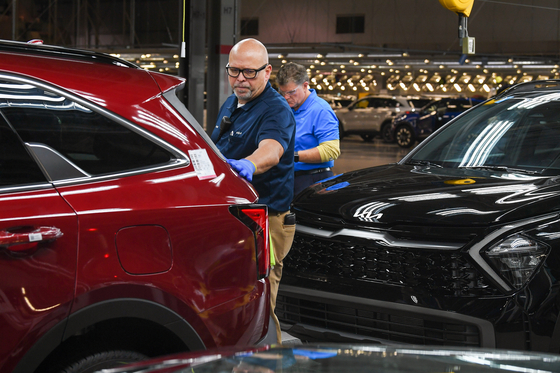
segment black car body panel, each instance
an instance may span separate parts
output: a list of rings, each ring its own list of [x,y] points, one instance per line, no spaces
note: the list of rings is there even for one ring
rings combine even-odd
[[[539,83],[533,83],[526,93],[506,94],[484,104],[451,122],[398,163],[350,172],[324,180],[303,191],[292,204],[297,216],[297,230],[292,249],[286,260],[276,311],[289,333],[304,340],[354,341],[367,340],[380,342],[472,347],[491,347],[560,352],[559,294],[560,258],[560,170],[556,165],[560,155],[560,137],[554,137],[555,130],[560,130],[560,103],[546,90],[540,92]],[[535,135],[542,125],[552,129],[548,139]],[[489,126],[476,133],[475,126]],[[487,128],[501,130],[497,136]],[[516,152],[516,160],[505,162]]]

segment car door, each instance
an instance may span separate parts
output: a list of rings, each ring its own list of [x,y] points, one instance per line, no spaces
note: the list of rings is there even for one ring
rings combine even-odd
[[[382,123],[393,118],[397,115],[400,104],[397,100],[392,99],[388,98],[376,98],[377,103],[376,106],[375,115],[373,115],[374,121],[373,128],[372,128],[375,132],[379,132],[381,127]]]
[[[442,107],[442,101],[438,101],[423,108],[416,123],[416,135],[421,138],[427,137],[428,135],[432,133],[437,119],[438,110]]]
[[[363,98],[354,103],[349,109],[347,115],[344,119],[345,123],[345,130],[348,131],[362,131],[360,130],[371,128],[376,119],[374,117],[375,113],[375,108],[374,110],[375,103],[374,99],[370,98]]]
[[[35,97],[47,98],[51,102],[34,105],[33,100],[27,100],[27,106],[0,108],[46,171],[56,190],[76,212],[79,219],[79,253],[77,258],[76,297],[71,312],[85,308],[102,299],[123,299],[133,297],[155,300],[171,294],[200,312],[236,298],[241,298],[254,290],[257,278],[254,252],[245,242],[250,232],[228,209],[231,204],[255,202],[256,196],[246,183],[233,176],[205,174],[201,176],[195,169],[194,159],[201,164],[224,164],[211,149],[199,149],[196,141],[188,141],[194,152],[190,157],[180,150],[131,122],[70,95],[38,87],[31,90]],[[137,118],[150,118],[151,123],[165,123],[177,117],[157,111],[166,106],[160,96],[142,104],[155,109],[151,111],[138,107]],[[183,304],[169,302],[176,307],[186,312]],[[212,228],[229,234],[211,234]],[[151,284],[146,292],[145,281]],[[180,132],[181,139],[188,138]],[[239,198],[244,195],[252,200]]]
[[[75,213],[54,189],[28,151],[6,120],[4,116],[0,115],[0,212],[0,325],[0,332],[3,337],[0,343],[0,371],[11,371],[14,365],[48,330],[51,338],[60,339],[63,331],[62,322],[67,316],[73,300],[76,271],[77,243],[77,218]],[[0,97],[0,108],[7,105],[6,99]]]

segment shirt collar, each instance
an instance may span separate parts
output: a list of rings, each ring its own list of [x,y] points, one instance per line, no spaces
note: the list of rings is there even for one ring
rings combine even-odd
[[[265,88],[258,96],[241,107],[239,109],[247,111],[248,110],[249,110],[259,102],[260,102],[268,91],[270,89],[272,89],[271,85],[269,81],[267,81]],[[232,112],[237,109],[238,109],[238,100],[236,96],[235,95],[235,99],[234,99],[232,104],[230,107],[230,111]]]

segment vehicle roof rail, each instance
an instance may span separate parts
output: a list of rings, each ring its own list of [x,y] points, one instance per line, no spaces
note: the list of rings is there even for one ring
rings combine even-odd
[[[132,68],[140,68],[140,67],[132,63],[114,56],[104,53],[78,49],[34,43],[29,43],[7,40],[0,40],[0,51],[20,53],[29,53],[39,55],[64,58],[77,60],[92,61],[100,63],[110,64]]]
[[[515,85],[511,87],[506,89],[498,94],[496,98],[517,93],[547,90],[556,91],[560,89],[560,80],[548,79],[550,80],[539,80],[521,83]]]

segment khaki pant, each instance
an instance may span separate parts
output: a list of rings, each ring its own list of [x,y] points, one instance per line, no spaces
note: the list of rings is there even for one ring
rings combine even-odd
[[[276,325],[278,342],[281,343],[281,331],[279,322],[274,312],[279,285],[282,276],[283,262],[291,247],[295,232],[295,225],[284,225],[284,216],[290,212],[273,213],[269,213],[269,228],[274,252],[276,264],[270,271],[269,280],[271,288],[271,293],[270,297],[271,305],[271,313]]]

